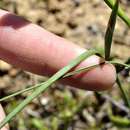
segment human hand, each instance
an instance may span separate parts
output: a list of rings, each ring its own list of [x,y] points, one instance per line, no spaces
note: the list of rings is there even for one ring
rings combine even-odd
[[[17,67],[19,67],[23,69],[37,74],[49,76],[53,74],[60,69],[65,66],[73,59],[77,56],[84,52],[84,49],[68,41],[49,32],[40,27],[25,20],[6,11],[2,10],[0,10],[0,58],[5,61]],[[95,68],[89,71],[82,74],[77,75],[70,78],[65,79],[61,81],[65,84],[71,85],[71,86],[88,90],[103,90],[111,88],[115,82],[116,78],[115,68],[110,64],[105,64],[103,65]],[[75,68],[78,68],[88,66],[89,66],[100,63],[101,59],[97,56],[91,56],[91,57],[87,59],[82,63]],[[2,130],[6,130],[8,129],[4,129]]]

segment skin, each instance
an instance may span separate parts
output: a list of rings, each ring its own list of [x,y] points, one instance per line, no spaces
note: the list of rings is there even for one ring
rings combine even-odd
[[[66,65],[73,59],[86,50],[82,48],[73,43],[51,33],[42,28],[23,19],[22,18],[3,10],[0,10],[0,58],[5,61],[15,66],[39,75],[50,76]],[[103,65],[95,68],[89,71],[74,76],[63,80],[61,82],[65,84],[70,85],[77,88],[88,90],[95,90],[93,91],[105,90],[111,88],[115,82],[116,78],[116,74],[115,69],[112,64],[105,64]],[[82,67],[90,66],[101,62],[104,60],[95,55],[90,57],[83,62],[74,69],[76,69]],[[3,110],[1,108],[0,110],[0,115],[1,121],[4,116]],[[7,128],[3,128],[2,130],[7,130]]]

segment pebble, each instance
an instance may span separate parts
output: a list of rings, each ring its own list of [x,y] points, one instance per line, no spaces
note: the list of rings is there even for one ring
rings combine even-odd
[[[0,63],[0,70],[5,71],[9,71],[10,70],[12,66],[9,64],[1,60]]]

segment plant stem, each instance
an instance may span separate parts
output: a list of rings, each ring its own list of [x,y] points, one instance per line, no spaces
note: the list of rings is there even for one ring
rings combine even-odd
[[[39,87],[45,83],[43,82],[44,83],[40,83],[34,86],[26,88],[22,90],[15,92],[14,93],[4,97],[0,99],[0,102],[4,101],[13,97],[17,96],[21,94],[32,90],[37,88],[38,87]],[[105,63],[104,61],[103,63],[97,64],[87,67],[81,68],[77,70],[70,72],[64,75],[63,78],[66,78],[74,75],[79,73],[84,72],[99,66],[104,63]],[[114,61],[107,61],[106,64],[107,62],[113,64],[117,64],[127,67],[125,68],[130,68],[130,65],[125,64],[120,62]]]
[[[130,65],[116,61],[109,61],[109,63],[114,64],[116,64],[121,65],[126,67],[126,69],[130,68]]]
[[[125,104],[130,108],[130,103],[128,98],[122,85],[118,75],[117,76],[117,83],[122,93]]]
[[[36,88],[41,86],[41,85],[45,83],[40,83],[36,85],[28,88],[26,88],[22,90],[16,92],[8,96],[6,96],[0,99],[0,102],[4,101],[11,98],[21,94],[25,92],[31,91],[32,90]],[[79,73],[87,71],[91,69],[99,66],[105,62],[101,62],[103,63],[93,65],[88,67],[81,68],[77,70],[70,72],[64,75],[63,78],[66,78],[74,75]],[[130,65],[125,64],[120,62],[114,61],[105,61],[107,62],[105,63],[117,64],[124,66],[127,68],[130,68]]]
[[[130,27],[130,19],[120,7],[119,6],[118,13],[119,17]],[[104,0],[105,3],[112,9],[114,5],[113,1],[116,1],[114,0]]]
[[[23,101],[9,114],[5,118],[0,124],[0,129],[5,125],[15,116],[28,104],[35,98],[38,96],[48,88],[49,88],[50,84],[51,85],[66,74],[69,71],[76,66],[81,62],[87,58],[88,57],[92,55],[98,53],[94,50],[89,50],[85,52],[79,56],[71,62],[70,63],[70,64],[66,66],[62,69],[60,70],[45,82],[39,87],[35,89],[35,91]]]

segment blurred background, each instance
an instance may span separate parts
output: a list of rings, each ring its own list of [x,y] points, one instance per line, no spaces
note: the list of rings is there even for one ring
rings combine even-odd
[[[130,112],[125,104],[121,93],[116,85],[110,90],[105,92],[99,93],[74,89],[69,86],[63,86],[62,84],[56,83],[47,91],[31,103],[19,114],[10,123],[11,130],[130,130]],[[104,37],[107,25],[111,10],[106,5],[103,0],[0,0],[0,8],[8,10],[33,22],[56,34],[69,40],[85,48],[95,48],[103,51],[104,43]],[[25,88],[31,85],[34,85],[47,79],[47,77],[43,77],[26,72],[20,69],[10,65],[0,60],[0,97],[10,94],[14,92]],[[125,62],[130,63],[130,32],[128,27],[119,17],[114,35],[112,53],[112,57],[117,58]],[[28,92],[3,102],[2,103],[6,112],[7,113],[11,112],[22,100],[28,96],[32,92]],[[123,86],[130,100],[130,77],[129,70],[122,70],[120,74],[122,81]],[[130,8],[130,0],[121,0],[121,6],[126,12],[129,16]]]

